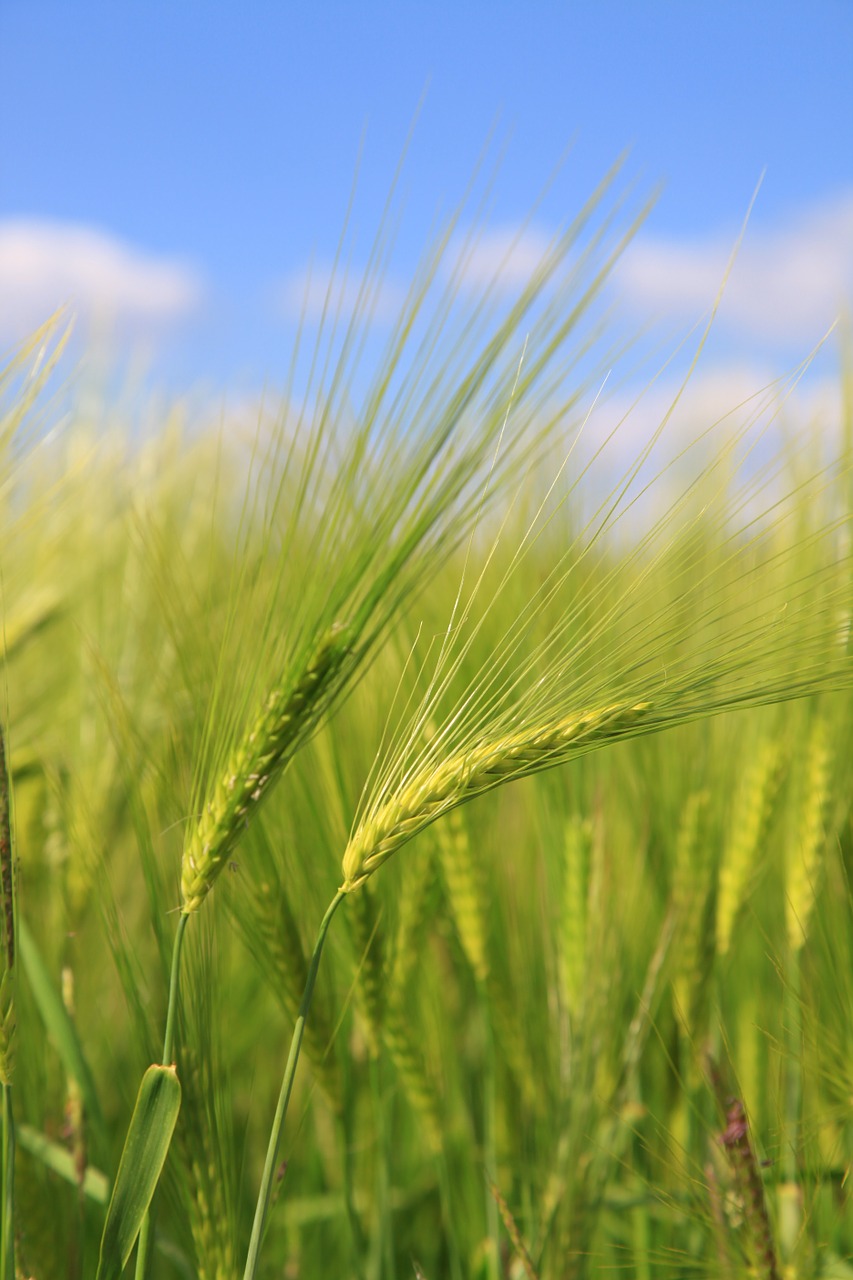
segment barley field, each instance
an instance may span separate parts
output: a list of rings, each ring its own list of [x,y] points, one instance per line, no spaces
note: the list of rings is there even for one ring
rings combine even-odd
[[[608,336],[591,321],[600,289],[632,226],[606,183],[510,302],[486,297],[459,321],[459,300],[436,271],[441,239],[412,287],[390,342],[365,379],[359,345],[371,308],[371,278],[352,322],[337,327],[333,311],[310,356],[310,380],[247,420],[196,421],[177,401],[145,432],[128,425],[111,399],[82,395],[64,356],[68,317],[56,316],[5,362],[0,390],[0,561],[4,650],[0,814],[3,910],[0,1065],[3,1088],[2,1277],[300,1278],[538,1280],[853,1277],[853,715],[853,394],[842,384],[842,418],[829,426],[795,417],[790,394],[808,363],[720,420],[676,424],[678,401],[641,440],[607,406]]]

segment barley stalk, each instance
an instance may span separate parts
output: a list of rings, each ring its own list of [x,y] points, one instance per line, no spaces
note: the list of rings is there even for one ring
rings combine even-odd
[[[621,703],[566,717],[554,724],[481,742],[416,772],[405,781],[398,792],[365,816],[353,835],[344,854],[342,891],[348,893],[357,887],[400,847],[439,817],[476,796],[507,781],[561,763],[580,748],[612,740],[633,729],[649,709],[649,703]]]
[[[203,808],[199,821],[192,830],[184,850],[181,880],[184,914],[190,914],[200,907],[253,814],[287,764],[297,743],[317,716],[323,700],[351,649],[352,629],[336,624],[324,634],[296,684],[271,691],[249,731],[236,748]]]

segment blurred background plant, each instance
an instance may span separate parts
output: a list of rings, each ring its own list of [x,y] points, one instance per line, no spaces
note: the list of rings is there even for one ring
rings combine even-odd
[[[609,178],[509,303],[488,294],[442,336],[458,297],[436,269],[450,238],[441,236],[413,287],[370,390],[355,408],[349,382],[382,256],[364,282],[363,305],[341,333],[332,304],[311,361],[316,379],[245,439],[186,426],[177,407],[150,438],[134,438],[56,390],[62,323],[40,331],[6,368],[0,439],[5,712],[25,950],[17,997],[17,1252],[22,1275],[86,1275],[93,1270],[109,1192],[140,1075],[159,1054],[186,836],[262,700],[331,624],[359,622],[339,685],[306,729],[276,788],[234,843],[208,902],[188,933],[176,1053],[184,1101],[159,1198],[152,1272],[164,1276],[231,1277],[245,1254],[267,1133],[314,937],[360,823],[421,770],[495,735],[526,734],[536,716],[575,714],[628,699],[650,706],[640,732],[550,769],[475,798],[428,826],[347,901],[327,944],[291,1107],[260,1274],[390,1276],[498,1276],[582,1277],[623,1269],[637,1276],[853,1275],[849,1169],[853,1147],[851,892],[851,404],[829,457],[801,421],[781,433],[788,384],[773,385],[727,422],[696,421],[693,444],[640,441],[627,467],[606,397],[588,413],[612,356],[588,311],[635,222]]]

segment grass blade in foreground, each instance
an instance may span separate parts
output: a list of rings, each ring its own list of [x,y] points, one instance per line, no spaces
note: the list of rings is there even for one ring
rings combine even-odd
[[[181,1090],[175,1066],[151,1065],[143,1077],[127,1136],[111,1198],[101,1243],[100,1257],[96,1280],[118,1280],[129,1258],[147,1212],[165,1161],[180,1108]]]

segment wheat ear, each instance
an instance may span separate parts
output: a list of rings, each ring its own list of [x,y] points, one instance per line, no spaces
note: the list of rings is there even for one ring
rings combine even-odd
[[[199,908],[213,885],[251,816],[285,767],[298,741],[318,715],[323,699],[351,649],[351,629],[336,623],[324,634],[295,684],[272,690],[248,732],[236,748],[203,808],[199,822],[191,830],[183,855],[181,881],[184,914],[190,914]]]
[[[366,814],[353,835],[343,856],[343,893],[352,891],[404,844],[439,817],[476,796],[511,779],[533,773],[562,762],[583,747],[603,743],[633,729],[651,707],[648,703],[621,703],[566,717],[554,724],[477,743],[466,750],[454,753],[413,773],[393,796]]]

